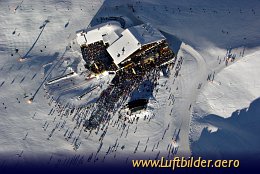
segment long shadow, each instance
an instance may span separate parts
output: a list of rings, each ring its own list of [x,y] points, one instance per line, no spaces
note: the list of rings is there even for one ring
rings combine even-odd
[[[45,20],[42,26],[40,26],[41,31],[35,41],[31,47],[27,52],[22,58],[26,58],[32,50],[36,44],[44,30],[47,24],[48,22],[49,24],[49,20]]]
[[[45,82],[47,78],[48,78],[52,71],[57,65],[59,63],[59,59],[56,63],[56,64],[53,65],[51,69],[50,69],[48,74],[44,76],[46,77],[44,79],[37,89],[34,94],[29,100],[32,102],[40,89]],[[59,54],[57,51],[52,57],[55,58],[57,58]]]
[[[110,0],[104,2],[96,14],[91,21],[89,25],[89,27],[97,25],[101,23],[107,22],[110,21],[118,21],[124,29],[132,26],[141,24],[144,23],[134,16],[133,11],[133,10],[130,6],[126,5],[116,6],[111,5]]]
[[[192,143],[191,146],[192,151],[195,156],[201,156],[207,158],[243,158],[248,157],[253,158],[257,157],[259,160],[260,150],[260,135],[259,137],[260,129],[259,125],[260,121],[260,97],[250,104],[249,109],[245,108],[241,110],[238,110],[232,113],[231,117],[227,118],[226,119],[217,115],[212,114],[203,118],[198,122],[208,123],[219,128],[217,131],[212,133],[205,128],[202,132],[199,140]]]
[[[161,30],[159,31],[165,36],[167,41],[169,44],[169,46],[173,52],[177,54],[179,52],[182,42],[180,39],[173,35],[168,33]]]
[[[154,99],[153,92],[153,91],[155,87],[152,81],[150,80],[146,80],[142,82],[131,94],[130,102],[131,101],[139,99],[146,99],[148,100],[152,98],[153,99]]]
[[[65,54],[67,50],[67,47],[64,52],[60,57],[55,64],[54,63],[50,69],[49,68],[48,74],[45,75],[44,79],[33,95],[33,96],[28,100],[32,102],[36,96],[38,92],[47,79],[51,74],[54,68],[58,67],[57,66],[63,58],[63,57]],[[59,57],[59,53],[57,52],[52,56],[54,59]]]

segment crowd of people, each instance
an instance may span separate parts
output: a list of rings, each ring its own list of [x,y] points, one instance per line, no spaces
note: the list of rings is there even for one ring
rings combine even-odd
[[[81,49],[83,58],[86,63],[85,66],[87,69],[97,74],[100,73],[101,73],[106,70],[115,70],[115,66],[112,62],[112,59],[108,53],[106,49],[106,47],[103,41],[98,41],[85,46],[82,46]]]
[[[133,90],[141,84],[145,80],[152,76],[155,84],[160,70],[161,65],[175,58],[175,56],[168,46],[168,45],[165,41],[160,44],[153,44],[149,47],[145,47],[142,51],[137,54],[130,56],[131,60],[130,65],[122,68],[117,71],[115,76],[111,82],[110,86],[102,92],[96,104],[96,108],[93,112],[90,117],[85,123],[85,127],[88,129],[94,129],[98,127],[101,123],[106,122],[111,118],[112,113],[116,112],[117,108],[121,106],[127,99]],[[151,61],[145,61],[148,57]]]

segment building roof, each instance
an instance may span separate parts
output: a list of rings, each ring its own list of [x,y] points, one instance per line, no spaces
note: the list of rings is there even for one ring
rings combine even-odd
[[[140,42],[142,46],[145,45],[152,43],[162,41],[160,40],[165,40],[165,38],[161,33],[161,32],[154,28],[149,24],[147,23],[148,24],[137,25],[139,26],[130,27],[129,29],[132,34]]]
[[[119,38],[119,34],[124,30],[120,27],[120,23],[119,23],[115,21],[111,21],[109,22],[100,24],[82,31],[77,32],[77,43],[78,41],[79,45],[88,44],[86,45],[103,40],[104,43],[112,44],[115,40]]]
[[[116,40],[113,44],[108,47],[107,50],[108,52],[114,60],[115,63],[118,64],[124,60],[132,54],[137,50],[143,46],[148,44],[165,40],[165,38],[159,31],[148,24],[141,24],[143,25],[134,26],[127,29],[122,32],[120,38]]]
[[[111,45],[107,48],[107,50],[110,55],[113,59],[116,65],[117,64],[118,64],[124,60],[141,47],[141,45],[136,38],[132,34],[128,29],[126,29],[121,33],[121,37],[117,40]]]
[[[82,31],[77,33],[77,41],[80,45],[85,44],[87,45],[101,40],[105,43],[109,43],[109,47],[106,49],[117,65],[128,57],[143,46],[151,43],[158,42],[166,39],[161,33],[161,32],[154,28],[149,24],[144,24],[131,27],[125,30],[121,28],[120,23],[113,21],[109,21],[111,22],[104,23]]]

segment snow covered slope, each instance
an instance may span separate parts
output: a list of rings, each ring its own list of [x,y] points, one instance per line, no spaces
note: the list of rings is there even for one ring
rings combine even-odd
[[[255,50],[253,53],[249,54],[242,59],[231,65],[216,75],[214,80],[209,82],[202,90],[198,97],[194,107],[194,110],[191,125],[191,139],[193,143],[192,147],[194,152],[204,154],[209,153],[214,150],[216,154],[220,155],[235,154],[237,155],[242,154],[247,154],[248,149],[250,149],[250,154],[260,152],[258,148],[260,144],[260,140],[256,132],[259,131],[256,123],[259,119],[259,108],[257,108],[260,94],[260,82],[258,78],[260,72],[259,67],[260,63],[259,58],[260,54],[259,50]],[[251,104],[251,102],[258,98],[258,100]],[[211,141],[204,142],[205,138]],[[200,149],[205,149],[202,151],[197,152]],[[221,134],[223,132],[227,133],[225,135]],[[216,132],[211,135],[210,132]],[[218,138],[217,136],[221,136],[223,138]],[[207,130],[203,129],[207,126]],[[210,131],[207,137],[206,134]],[[215,147],[211,146],[213,143]]]
[[[153,0],[133,1],[110,0],[104,1],[53,0],[47,1],[13,1],[1,0],[0,5],[0,117],[0,156],[4,159],[5,163],[22,162],[44,158],[51,164],[61,163],[71,159],[70,155],[78,155],[83,164],[94,161],[98,161],[121,158],[123,163],[133,158],[155,158],[159,156],[176,155],[191,156],[191,149],[202,148],[209,144],[193,142],[200,139],[201,132],[205,126],[214,131],[220,128],[229,128],[232,124],[225,127],[225,121],[216,123],[208,119],[203,119],[206,115],[215,114],[225,118],[229,117],[235,111],[249,106],[252,101],[259,97],[259,75],[260,17],[260,2],[256,0],[249,1],[221,0],[217,1],[203,0],[194,1],[188,0],[169,0],[159,1]],[[79,47],[76,43],[76,31],[86,28],[90,23],[94,23],[101,16],[118,16],[125,15],[129,18],[128,26],[142,22],[149,22],[155,27],[162,31],[177,54],[177,64],[167,73],[161,73],[157,85],[149,96],[150,102],[147,112],[142,113],[138,122],[125,125],[117,120],[118,112],[111,120],[102,144],[99,140],[104,130],[89,132],[84,132],[80,123],[91,109],[81,110],[79,106],[76,110],[72,110],[71,105],[81,106],[93,102],[106,87],[107,78],[83,80],[89,75],[84,69]],[[58,81],[49,86],[45,84],[52,79],[75,71],[73,76]],[[227,50],[231,50],[231,54],[236,56],[235,61],[226,65],[224,59],[227,54]],[[242,141],[245,136],[235,127],[233,131]],[[87,94],[80,102],[76,96],[90,90],[92,94]],[[254,135],[245,141],[259,141]],[[211,140],[209,136],[202,136],[204,142]],[[102,87],[94,88],[102,82]],[[32,104],[27,101],[33,97]],[[198,149],[194,153],[202,153]]]

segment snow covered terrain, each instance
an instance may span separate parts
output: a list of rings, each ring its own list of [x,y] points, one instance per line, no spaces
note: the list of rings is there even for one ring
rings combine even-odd
[[[151,0],[134,1],[108,0],[104,1],[54,0],[16,1],[1,0],[0,5],[0,131],[0,149],[1,167],[14,163],[18,164],[28,162],[32,160],[37,161],[47,160],[49,165],[67,165],[70,160],[76,160],[77,164],[88,164],[94,162],[122,159],[122,163],[130,162],[130,159],[145,158],[155,159],[161,156],[171,157],[175,155],[185,156],[215,154],[221,158],[227,152],[239,154],[248,153],[260,153],[259,148],[260,142],[258,132],[260,85],[259,75],[260,37],[260,4],[259,0],[245,1],[240,0],[220,1],[200,0],[195,1],[187,0],[165,0],[161,1]],[[128,99],[141,96],[149,99],[148,109],[144,112],[137,113],[131,117],[140,117],[132,123],[125,123],[119,118],[120,112],[116,112],[107,127],[89,132],[84,131],[83,123],[95,102],[101,93],[107,86],[113,75],[102,75],[97,78],[91,78],[88,71],[84,68],[80,48],[76,41],[76,32],[100,22],[99,18],[112,16],[125,16],[126,26],[133,26],[146,21],[161,31],[177,55],[175,66],[161,72],[156,86],[152,86],[148,80],[138,87]],[[229,56],[235,59],[226,61]],[[153,90],[145,88],[151,86]],[[238,147],[234,148],[235,143]]]

